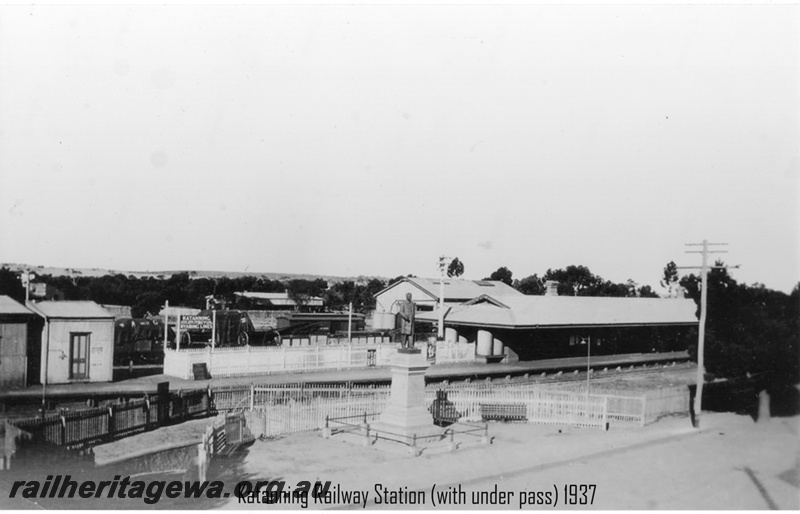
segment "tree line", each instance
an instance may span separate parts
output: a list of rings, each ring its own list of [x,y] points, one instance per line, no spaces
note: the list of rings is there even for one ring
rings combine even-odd
[[[101,304],[130,306],[134,318],[158,313],[167,301],[172,305],[203,309],[206,305],[206,297],[210,295],[238,308],[245,309],[252,307],[252,302],[235,296],[234,292],[285,292],[299,305],[305,304],[310,297],[321,297],[328,309],[335,310],[346,310],[352,301],[355,312],[364,312],[374,307],[374,294],[386,287],[386,282],[379,279],[371,279],[365,282],[343,281],[330,284],[324,279],[308,279],[274,280],[259,276],[228,277],[210,278],[206,277],[194,278],[186,271],[163,278],[128,276],[121,274],[93,277],[79,276],[75,277],[44,275],[37,276],[36,282],[44,283],[58,291],[58,298],[65,300],[90,300]],[[4,267],[0,269],[0,293],[24,303],[25,290],[16,273]]]

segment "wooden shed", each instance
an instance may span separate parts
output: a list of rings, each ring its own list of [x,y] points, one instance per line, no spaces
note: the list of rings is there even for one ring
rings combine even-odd
[[[0,295],[0,390],[26,386],[28,361],[27,348],[29,324],[35,316],[33,312],[20,303],[5,295]]]
[[[42,360],[40,370],[42,382],[49,384],[81,382],[98,382],[111,381],[113,374],[114,328],[114,315],[94,302],[88,301],[46,301],[28,305],[45,320],[41,338],[41,349]]]

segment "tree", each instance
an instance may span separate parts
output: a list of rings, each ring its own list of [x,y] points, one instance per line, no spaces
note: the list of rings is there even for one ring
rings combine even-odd
[[[663,271],[663,276],[660,282],[663,287],[667,288],[679,279],[678,274],[677,267],[674,261],[670,261],[665,267]]]
[[[672,260],[664,267],[663,274],[660,285],[668,291],[667,296],[674,297],[679,295],[679,278],[676,264]]]
[[[543,278],[547,281],[553,280],[559,283],[558,290],[558,294],[564,296],[619,296],[621,295],[604,294],[599,294],[605,283],[603,279],[592,274],[588,267],[571,265],[563,269],[548,269]],[[623,286],[623,290],[627,291],[627,288]],[[625,293],[620,296],[626,296]],[[609,288],[606,287],[607,293]]]
[[[0,270],[0,294],[9,296],[21,303],[25,302],[25,288],[22,284],[17,274],[6,267],[2,267]]]
[[[535,274],[519,280],[514,280],[513,287],[522,293],[528,295],[543,295],[545,292],[544,280],[540,278]]]
[[[488,280],[501,281],[505,283],[510,286],[513,284],[512,273],[508,268],[504,267],[500,267],[487,278],[483,280]]]
[[[708,373],[716,376],[731,378],[742,377],[748,374],[768,374],[768,379],[772,384],[795,383],[800,379],[800,363],[797,358],[800,338],[797,313],[800,309],[800,303],[795,292],[791,295],[768,289],[761,284],[750,286],[739,284],[728,273],[728,269],[710,269],[708,276],[705,366]],[[691,274],[680,279],[680,285],[686,288],[690,297],[699,305],[701,278]],[[716,261],[715,266],[723,266],[722,261]]]
[[[453,277],[460,277],[464,272],[464,266],[462,262],[456,257],[450,263],[447,270],[447,276],[452,278]]]
[[[375,300],[374,295],[386,287],[385,282],[379,279],[371,278],[366,284],[358,283],[351,281],[344,281],[335,283],[326,291],[325,296],[326,303],[329,309],[334,310],[346,310],[351,302],[355,312],[365,313],[375,307]]]
[[[321,297],[328,288],[327,281],[318,278],[312,281],[304,279],[296,279],[290,280],[287,286],[288,297],[296,303],[298,308],[308,302],[309,298],[314,296]]]

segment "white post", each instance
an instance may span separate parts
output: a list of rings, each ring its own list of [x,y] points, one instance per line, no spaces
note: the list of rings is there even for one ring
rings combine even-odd
[[[439,305],[438,327],[437,334],[437,339],[442,340],[444,337],[444,291],[445,269],[444,262],[443,260],[440,266],[441,274],[440,284]]]
[[[348,344],[352,344],[352,313],[353,315],[352,308],[352,302],[349,303],[348,325]]]
[[[165,315],[164,316],[164,347],[166,350],[168,343],[168,331],[169,313],[168,315],[169,304],[168,299],[165,303],[164,310]]]
[[[46,410],[46,392],[48,381],[49,352],[50,350],[50,324],[51,320],[45,315],[45,324],[46,340],[44,354],[44,372],[42,376],[42,415],[43,417]]]
[[[181,315],[179,312],[176,316],[176,350],[180,350],[180,346],[181,326]]]
[[[212,310],[212,327],[211,342],[211,346],[212,352],[213,352],[215,348],[216,330],[216,310]]]
[[[30,270],[25,270],[24,280],[25,290],[25,301],[26,305],[28,304],[30,300],[29,295],[30,297]]]
[[[590,388],[590,354],[591,340],[591,336],[588,336],[587,339],[587,396]]]

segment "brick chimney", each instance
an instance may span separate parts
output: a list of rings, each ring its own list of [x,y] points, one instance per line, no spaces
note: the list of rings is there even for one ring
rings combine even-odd
[[[559,281],[550,280],[545,282],[545,296],[558,296],[558,291]]]

